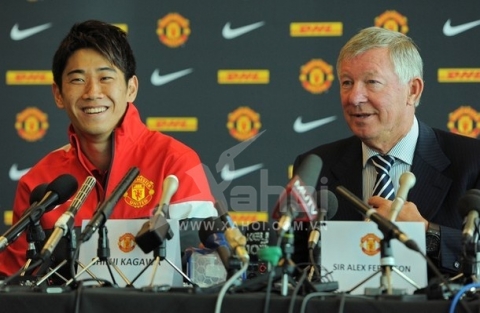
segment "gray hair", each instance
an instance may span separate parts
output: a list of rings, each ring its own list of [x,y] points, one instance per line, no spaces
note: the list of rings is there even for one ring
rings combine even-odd
[[[390,56],[395,72],[402,83],[406,83],[415,77],[420,77],[423,81],[423,62],[416,45],[411,38],[399,32],[377,27],[369,27],[362,30],[353,37],[344,45],[339,54],[337,61],[337,75],[341,61],[352,58],[374,48],[388,48]]]

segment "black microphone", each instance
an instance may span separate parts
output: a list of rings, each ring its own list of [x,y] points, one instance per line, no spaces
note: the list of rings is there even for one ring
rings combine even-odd
[[[282,213],[278,223],[278,228],[280,232],[280,236],[287,231],[291,226],[292,221],[297,219],[299,213],[303,214],[306,217],[300,220],[309,222],[316,218],[318,211],[315,199],[312,196],[313,190],[315,190],[316,182],[318,181],[323,163],[320,157],[314,154],[310,154],[305,158],[296,171],[293,178],[291,179],[286,188],[286,195],[281,195],[273,212],[274,219],[278,213]]]
[[[48,259],[51,255],[58,244],[61,238],[63,237],[72,229],[75,217],[78,211],[95,185],[96,179],[92,176],[88,176],[77,193],[72,202],[70,206],[60,217],[55,223],[55,227],[52,233],[47,241],[44,245],[38,257],[44,261]]]
[[[337,212],[338,208],[338,200],[334,193],[327,189],[321,189],[319,193],[319,199],[320,207],[318,215],[316,221],[312,225],[310,235],[308,241],[308,245],[309,249],[313,249],[318,244],[320,237],[320,231],[321,223],[334,217]]]
[[[22,217],[9,229],[0,237],[0,251],[2,251],[10,244],[17,239],[20,234],[32,223],[39,221],[43,214],[53,209],[55,206],[63,203],[71,197],[75,192],[77,190],[78,184],[75,178],[69,174],[64,174],[59,176],[48,185],[44,197],[38,202],[29,208],[27,213],[22,215]]]
[[[200,224],[198,235],[201,243],[208,249],[216,251],[219,257],[227,272],[227,276],[232,276],[230,263],[231,251],[229,245],[225,237],[224,230],[224,225],[222,221],[218,218],[212,217],[208,217],[203,220]]]
[[[339,194],[351,202],[358,210],[362,214],[377,224],[379,230],[381,230],[384,235],[384,237],[397,239],[409,248],[415,251],[420,252],[418,245],[405,234],[392,222],[378,214],[375,209],[371,208],[355,195],[344,187],[339,185],[336,190]]]
[[[38,203],[45,195],[47,191],[48,184],[46,183],[42,183],[34,188],[31,192],[30,194],[29,201],[30,207],[25,210],[22,214],[22,217],[29,214],[32,209],[36,207]]]
[[[29,201],[30,204],[38,203],[45,195],[47,191],[48,185],[47,183],[43,183],[37,186],[31,191]],[[24,213],[25,214],[26,210]]]
[[[162,194],[160,202],[154,211],[152,217],[146,222],[142,226],[135,238],[136,244],[141,248],[144,253],[148,253],[161,246],[165,240],[170,240],[174,235],[165,216],[168,212],[171,199],[178,189],[179,183],[178,178],[174,175],[169,175],[164,179],[162,187]]]
[[[459,200],[458,205],[460,214],[464,217],[464,223],[462,235],[462,239],[464,244],[471,241],[475,234],[477,227],[477,223],[479,215],[480,209],[480,190],[476,189],[469,189]]]
[[[80,242],[84,242],[88,241],[95,231],[104,224],[111,214],[115,206],[122,196],[127,190],[139,173],[139,169],[136,167],[132,167],[123,178],[120,182],[115,188],[110,195],[96,210],[94,215],[82,232],[79,238]]]

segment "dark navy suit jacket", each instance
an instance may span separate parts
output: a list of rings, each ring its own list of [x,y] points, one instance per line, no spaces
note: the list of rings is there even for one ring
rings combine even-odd
[[[416,183],[408,194],[407,200],[415,203],[423,217],[432,222],[441,225],[441,261],[438,265],[442,272],[452,273],[460,271],[462,263],[461,259],[462,245],[461,233],[464,217],[459,212],[458,201],[468,189],[480,189],[480,141],[478,140],[432,128],[419,121],[419,136],[412,164],[411,171],[416,177]],[[362,154],[361,141],[356,137],[351,137],[320,146],[298,156],[295,161],[294,168],[298,166],[308,154],[316,154],[322,159],[323,164],[320,176],[328,179],[328,189],[334,192],[337,186],[343,186],[362,199]],[[331,220],[360,220],[365,219],[351,203],[342,196],[337,194],[339,204],[337,213]],[[297,261],[305,261],[305,256],[300,255],[306,251],[304,246],[296,241]],[[320,185],[320,179],[316,186],[318,191]]]

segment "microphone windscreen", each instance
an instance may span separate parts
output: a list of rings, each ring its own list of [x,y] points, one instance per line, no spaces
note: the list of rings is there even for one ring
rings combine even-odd
[[[298,176],[303,182],[305,186],[310,186],[314,187],[319,177],[323,163],[321,159],[318,155],[313,154],[309,154],[303,161],[295,171],[294,174]]]
[[[250,257],[250,262],[256,262],[259,260],[258,253],[260,249],[270,246],[276,246],[278,236],[276,231],[269,222],[261,221],[257,221],[249,224],[246,228],[244,232],[246,239],[246,248]]]
[[[41,200],[44,196],[47,191],[48,184],[44,183],[37,186],[32,190],[30,194],[29,203],[32,204]]]
[[[317,193],[318,195],[318,199],[319,209],[322,210],[326,210],[326,218],[327,220],[331,220],[336,214],[338,209],[338,200],[336,196],[332,191],[325,189],[321,189],[319,193]]]
[[[72,175],[68,174],[63,174],[59,176],[49,184],[46,191],[55,193],[58,197],[58,203],[63,203],[69,199],[76,191],[78,187],[78,183],[76,179]]]
[[[219,218],[213,217],[209,217],[207,218],[206,218],[200,223],[199,228],[198,234],[200,241],[203,245],[207,247],[206,243],[207,243],[211,235],[217,233],[223,233],[225,229],[224,225]]]
[[[460,214],[464,217],[468,215],[470,211],[476,211],[480,213],[480,190],[476,189],[469,189],[459,200],[458,205]]]

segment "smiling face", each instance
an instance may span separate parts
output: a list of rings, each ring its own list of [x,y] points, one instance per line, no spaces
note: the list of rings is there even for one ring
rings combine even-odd
[[[80,49],[71,55],[62,74],[62,86],[53,85],[53,94],[58,108],[65,109],[77,134],[82,137],[89,138],[96,141],[107,140],[124,115],[129,101],[133,102],[136,96],[138,88],[138,81],[135,75],[126,82],[124,74],[121,70],[112,64],[98,52],[92,49]]]
[[[396,74],[387,48],[373,48],[357,56],[343,60],[339,67],[340,95],[344,116],[352,132],[371,148],[386,154],[400,139],[406,135],[412,126],[415,110],[415,102],[420,95],[423,88],[423,81],[419,78],[415,78],[406,83],[402,83]]]

